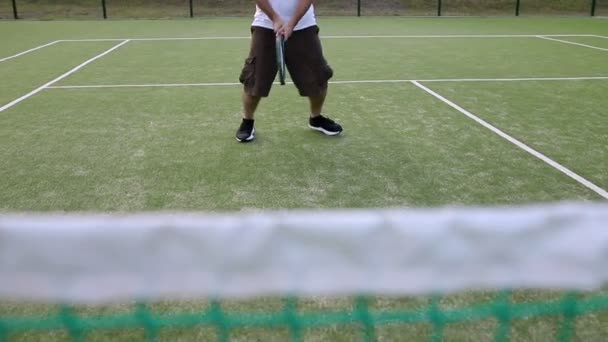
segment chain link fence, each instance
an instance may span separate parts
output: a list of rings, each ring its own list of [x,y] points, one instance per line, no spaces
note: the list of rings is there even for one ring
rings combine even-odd
[[[472,16],[554,15],[585,16],[593,15],[602,16],[608,15],[608,0],[327,0],[316,3],[316,11],[319,16]],[[249,0],[0,0],[0,19],[37,19],[46,20],[50,19],[149,18],[178,18],[224,16],[228,17],[239,16],[252,16],[254,9],[253,1]]]

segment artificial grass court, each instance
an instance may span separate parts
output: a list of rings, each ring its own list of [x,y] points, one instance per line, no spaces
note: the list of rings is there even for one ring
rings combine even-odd
[[[367,208],[521,204],[563,200],[602,201],[602,194],[499,136],[411,81],[418,83],[587,180],[601,190],[608,188],[608,116],[608,21],[600,19],[554,18],[422,18],[320,18],[321,33],[326,56],[335,71],[325,113],[346,127],[342,137],[326,137],[307,129],[307,103],[292,86],[274,86],[271,97],[261,103],[256,120],[257,138],[252,144],[238,144],[233,138],[240,119],[240,87],[236,84],[248,47],[249,18],[163,21],[51,22],[0,22],[0,189],[0,208],[3,212],[40,211],[92,211],[115,212],[170,210],[211,211],[298,208]],[[514,320],[509,329],[511,340],[544,341],[559,338],[561,317],[548,316]],[[491,340],[498,325],[495,319],[447,324],[443,332],[445,340]],[[608,339],[608,315],[605,311],[586,314],[574,321],[574,340],[599,341]],[[389,325],[377,328],[376,337],[381,340],[418,340],[434,337],[431,323]],[[320,327],[305,332],[304,340],[351,340],[363,336],[357,324]],[[493,302],[498,294],[477,292],[444,297],[437,306],[445,310]],[[427,309],[430,298],[374,299],[369,306],[378,311]],[[229,335],[236,340],[284,340],[290,336],[286,329],[238,328]],[[214,340],[218,332],[204,327],[191,329],[161,329],[158,338],[170,340]],[[354,310],[356,300],[315,298],[298,302],[299,310]],[[284,303],[277,299],[262,299],[244,303],[222,302],[226,311],[281,311]],[[9,303],[0,305],[0,319],[4,316],[40,315],[55,308]],[[92,332],[91,340],[133,340],[146,336],[141,328]],[[154,313],[205,311],[208,302],[152,303]],[[512,302],[560,301],[563,294],[527,291],[508,294]],[[69,331],[11,333],[11,340],[64,340]],[[84,315],[136,311],[135,304],[106,308],[77,308]],[[59,42],[16,57],[21,52],[55,41]],[[100,57],[70,74],[65,74],[94,57]],[[39,88],[37,92],[10,106],[13,101]]]

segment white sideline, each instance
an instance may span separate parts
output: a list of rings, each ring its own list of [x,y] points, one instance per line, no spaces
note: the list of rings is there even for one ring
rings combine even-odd
[[[16,99],[1,107],[0,108],[0,113],[11,107],[36,94],[55,83],[63,79],[79,70],[85,66],[100,58],[104,56],[125,44],[130,41],[126,40],[119,44],[118,44],[102,53],[82,63],[69,71],[54,79],[37,88],[26,94]]]
[[[560,203],[518,207],[355,210],[265,211],[254,213],[205,214],[201,213],[71,214],[0,214],[0,300],[27,300],[75,303],[167,299],[194,299],[198,297],[240,298],[273,295],[321,296],[365,294],[378,295],[416,295],[486,289],[597,289],[608,282],[608,203]]]
[[[520,141],[509,135],[482,119],[442,96],[425,86],[416,81],[412,81],[413,84],[468,117],[484,127],[490,130],[501,137],[549,165],[569,177],[608,200],[608,192],[579,175]]]
[[[18,57],[37,50],[50,46],[59,42],[61,41],[52,41],[52,42],[27,50],[11,56],[5,57],[0,59],[0,62],[2,62]]]
[[[539,36],[550,37],[594,37],[597,35],[587,34],[522,34],[518,35],[500,34],[494,35],[335,35],[321,36],[321,39],[358,39],[391,38],[534,38]],[[69,39],[59,40],[62,42],[87,42],[110,41],[120,41],[124,40],[137,41],[168,41],[191,40],[227,40],[250,39],[250,36],[211,36],[207,37],[175,37],[129,38],[111,38],[89,39]]]
[[[235,82],[228,82],[224,83],[183,83],[155,84],[127,84],[105,85],[77,85],[55,86],[51,86],[47,89],[79,89],[102,88],[129,88],[152,87],[178,87],[201,86],[232,86],[241,85],[241,83]],[[292,84],[292,82],[287,82],[288,84]]]
[[[582,77],[544,77],[514,78],[476,78],[454,79],[440,79],[418,80],[416,81],[423,82],[510,82],[543,81],[569,81],[592,80],[608,80],[608,76],[584,76]]]
[[[539,38],[543,39],[562,43],[584,47],[603,51],[608,51],[608,48],[603,48],[590,45],[586,44],[578,43],[564,40],[552,38],[545,36],[536,36]]]
[[[424,82],[506,82],[529,81],[567,81],[590,80],[608,80],[608,76],[591,76],[587,77],[577,77],[533,78],[486,78],[444,79],[426,79],[428,80],[418,79],[374,80],[356,80],[334,81],[328,82],[331,84],[363,84],[386,83],[408,83],[413,81]],[[166,87],[211,86],[237,86],[242,84],[235,82],[227,82],[223,83],[179,83],[157,84],[127,84],[105,85],[75,85],[53,86],[46,87],[49,89],[78,89],[101,88],[121,88],[160,87]],[[291,81],[286,83],[293,84]]]
[[[523,34],[495,34],[465,35],[461,35],[455,34],[457,35],[358,35],[348,36],[350,35],[342,36],[321,36],[321,38],[340,39],[358,39],[381,38],[532,38],[539,35]],[[549,37],[587,37],[592,36],[587,34],[554,34],[549,35],[542,35]]]

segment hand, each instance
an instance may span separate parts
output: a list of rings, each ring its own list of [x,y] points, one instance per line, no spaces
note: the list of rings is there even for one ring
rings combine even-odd
[[[282,29],[285,25],[283,21],[280,17],[277,16],[273,21],[274,30],[277,35],[279,35]]]
[[[285,41],[286,40],[292,35],[294,29],[294,25],[290,23],[285,23],[281,29],[280,33],[283,37]]]

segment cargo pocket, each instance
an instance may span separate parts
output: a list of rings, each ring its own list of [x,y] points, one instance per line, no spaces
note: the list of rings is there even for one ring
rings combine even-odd
[[[251,86],[254,84],[255,66],[255,57],[250,57],[245,60],[244,66],[239,77],[239,82],[246,86]]]

